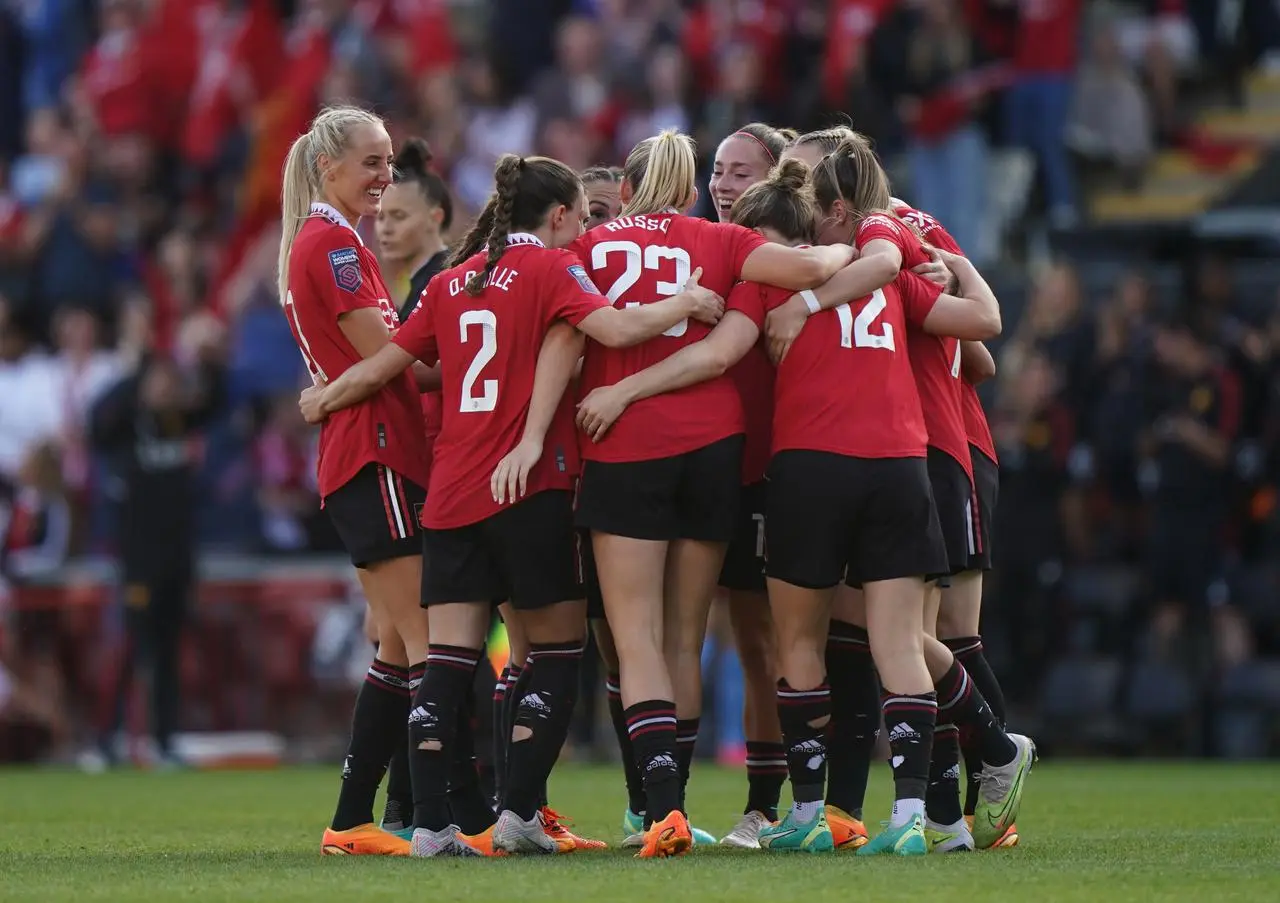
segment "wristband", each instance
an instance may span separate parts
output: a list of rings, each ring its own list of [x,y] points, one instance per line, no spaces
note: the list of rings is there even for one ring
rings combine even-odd
[[[811,315],[820,312],[822,308],[815,294],[812,290],[806,289],[798,293],[804,302],[810,314]]]

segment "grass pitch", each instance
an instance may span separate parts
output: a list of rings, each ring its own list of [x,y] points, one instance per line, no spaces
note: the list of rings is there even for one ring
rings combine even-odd
[[[692,902],[970,900],[1113,903],[1280,901],[1280,765],[1108,764],[1046,762],[1034,770],[1019,825],[1023,843],[1015,850],[908,860],[858,858],[851,855],[765,854],[701,848],[682,860],[641,863],[622,851],[533,859],[426,861],[319,856],[319,839],[336,795],[337,769],[294,769],[263,773],[115,773],[99,776],[54,771],[0,770],[0,901],[293,901],[349,903],[396,898],[432,901]],[[552,804],[575,817],[578,832],[615,842],[625,797],[615,769],[567,767],[556,771]],[[694,823],[718,834],[735,822],[746,789],[743,773],[696,764],[689,802]],[[868,818],[887,814],[889,782],[887,767],[874,768]]]

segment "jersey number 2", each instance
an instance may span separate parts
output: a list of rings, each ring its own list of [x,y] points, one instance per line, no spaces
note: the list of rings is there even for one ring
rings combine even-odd
[[[649,245],[642,250],[636,242],[626,241],[608,241],[592,247],[592,267],[597,270],[605,267],[609,254],[615,252],[623,253],[627,259],[624,271],[606,293],[607,299],[613,304],[639,280],[643,270],[657,271],[665,260],[673,260],[675,268],[675,281],[669,282],[657,279],[655,289],[660,298],[670,297],[682,292],[691,274],[691,258],[683,248]],[[662,334],[671,337],[682,337],[687,330],[689,320],[685,318]],[[640,302],[626,302],[628,308],[640,306]]]
[[[835,308],[840,325],[841,348],[873,348],[895,351],[894,331],[892,324],[884,323],[882,333],[871,333],[871,326],[876,319],[885,310],[887,303],[883,290],[877,289],[855,318],[847,302]]]
[[[498,399],[498,382],[495,378],[482,380],[480,394],[475,394],[476,384],[483,369],[495,357],[497,350],[497,318],[493,311],[486,310],[473,310],[462,313],[459,319],[460,339],[463,344],[468,344],[471,336],[470,326],[479,326],[479,346],[464,376],[461,388],[460,413],[488,412],[495,410]]]

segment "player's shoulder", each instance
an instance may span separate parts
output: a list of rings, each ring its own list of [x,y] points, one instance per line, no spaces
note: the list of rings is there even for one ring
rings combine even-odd
[[[858,236],[881,232],[887,230],[898,236],[904,235],[903,223],[893,216],[886,213],[871,213],[860,220],[857,230]]]
[[[602,294],[591,277],[580,255],[570,248],[548,248],[539,253],[538,268],[545,276],[554,278],[566,275],[574,280],[583,291],[593,294]]]

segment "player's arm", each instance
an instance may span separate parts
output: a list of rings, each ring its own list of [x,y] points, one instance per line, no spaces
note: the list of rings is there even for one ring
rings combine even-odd
[[[855,251],[847,245],[838,245],[794,248],[774,243],[767,243],[759,246],[747,256],[740,269],[740,280],[774,285],[798,291],[822,285],[853,260]]]
[[[922,324],[922,328],[930,334],[950,336],[964,340],[980,341],[998,336],[1002,328],[999,304],[992,290],[974,266],[965,258],[940,249],[934,250],[958,279],[960,296],[941,294]]]
[[[559,321],[550,325],[539,352],[524,430],[518,445],[499,462],[491,476],[491,489],[494,500],[501,504],[508,500],[513,502],[524,497],[529,473],[542,457],[544,440],[570,381],[578,367],[585,341],[584,335],[567,322]]]
[[[764,331],[768,337],[770,357],[780,362],[810,316],[823,310],[829,310],[867,295],[889,284],[900,272],[903,258],[901,248],[892,241],[882,238],[873,238],[862,247],[858,257],[815,289],[794,295],[767,315]]]
[[[717,293],[697,284],[703,272],[700,266],[693,273],[681,293],[654,303],[619,309],[609,306],[601,306],[577,322],[577,328],[602,345],[615,348],[635,345],[657,336],[686,319],[693,319],[712,325],[718,323],[724,312],[724,301]]]
[[[663,360],[625,378],[614,385],[596,388],[578,405],[577,424],[594,440],[599,440],[630,404],[645,398],[683,388],[722,375],[748,352],[759,338],[759,328],[748,315],[736,310],[730,310],[716,327],[703,339],[686,346]]]
[[[970,385],[976,386],[995,376],[997,371],[996,363],[994,357],[981,341],[961,341],[961,363],[963,376]]]
[[[386,343],[377,353],[360,361],[348,369],[335,380],[325,385],[311,387],[303,391],[299,404],[304,417],[309,423],[319,423],[335,412],[347,408],[364,401],[411,366],[415,359],[411,353],[394,343]]]

